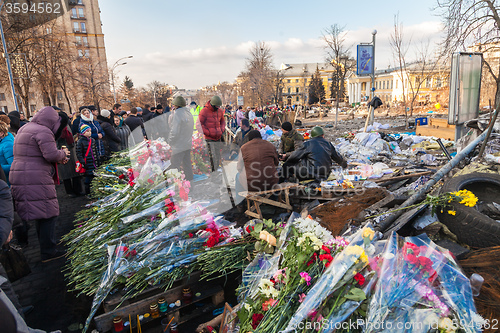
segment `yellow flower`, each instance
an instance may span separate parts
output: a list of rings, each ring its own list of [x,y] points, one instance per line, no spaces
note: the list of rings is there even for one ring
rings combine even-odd
[[[363,261],[364,263],[368,263],[368,258],[366,254],[365,253],[364,251],[362,255],[361,253],[360,260]]]
[[[370,238],[368,239],[373,240],[374,235],[374,231],[370,228],[365,228],[363,231],[362,237],[365,238]]]
[[[455,216],[456,215],[456,211],[450,210],[448,210],[448,214]]]
[[[360,256],[365,253],[364,252],[363,248],[357,245],[353,245],[355,246],[348,246],[345,251],[347,252],[344,252],[348,255],[353,255]]]
[[[479,199],[470,191],[465,189],[457,192],[451,192],[451,194],[456,196],[460,198],[462,200],[458,203],[466,205],[468,207],[474,207]]]

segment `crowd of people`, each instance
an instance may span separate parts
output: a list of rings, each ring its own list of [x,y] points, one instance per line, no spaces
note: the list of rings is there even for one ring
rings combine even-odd
[[[237,165],[238,173],[235,180],[237,197],[242,191],[261,191],[270,189],[279,182],[296,181],[310,179],[320,181],[326,179],[330,173],[334,161],[345,168],[346,162],[336,151],[332,144],[325,139],[322,127],[314,127],[311,132],[311,139],[306,141],[290,122],[281,123],[282,136],[278,149],[271,143],[263,139],[260,131],[251,127],[256,121],[263,120],[266,111],[262,108],[240,107],[233,111],[231,106],[223,107],[220,96],[214,96],[202,106],[193,101],[188,107],[186,101],[181,95],[173,98],[171,107],[155,106],[134,107],[125,112],[120,104],[115,104],[110,110],[97,108],[91,105],[82,107],[70,117],[56,106],[43,107],[27,122],[23,114],[16,111],[0,115],[0,240],[2,245],[8,244],[15,234],[16,241],[21,244],[27,240],[27,231],[30,225],[35,225],[39,241],[42,263],[64,257],[65,251],[59,245],[54,233],[59,213],[59,207],[55,184],[62,182],[69,197],[89,194],[91,182],[97,167],[110,158],[111,154],[126,149],[142,140],[163,137],[172,147],[171,168],[182,169],[187,180],[193,180],[191,157],[193,131],[200,132],[206,142],[212,171],[219,172],[222,165],[221,149],[230,144],[239,152]],[[0,312],[6,321],[13,319],[22,325],[23,312],[7,278],[5,270],[0,263]],[[227,129],[226,118],[230,121],[229,127],[237,132],[232,143],[224,142],[224,133]]]

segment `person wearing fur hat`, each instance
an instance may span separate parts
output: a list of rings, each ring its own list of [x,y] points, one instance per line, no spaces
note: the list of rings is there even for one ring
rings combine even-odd
[[[99,165],[99,155],[97,150],[96,139],[92,138],[92,132],[90,127],[86,124],[82,124],[80,128],[80,138],[77,143],[76,148],[76,155],[78,160],[85,170],[84,177],[85,193],[90,195],[90,186],[91,182],[94,177],[94,171]]]
[[[173,110],[169,123],[171,127],[168,138],[168,142],[172,148],[171,167],[173,169],[183,169],[186,179],[191,181],[193,178],[193,174],[191,160],[192,139],[194,122],[193,118],[190,112],[186,107],[186,100],[181,96],[176,96],[173,101]]]
[[[282,134],[278,150],[280,159],[281,160],[286,161],[291,154],[300,147],[302,146],[304,139],[302,135],[297,130],[293,128],[292,124],[289,122],[284,122],[281,127],[283,134]]]
[[[35,221],[38,235],[42,262],[53,260],[64,255],[64,251],[59,251],[56,247],[55,225],[59,214],[59,208],[55,184],[59,183],[57,168],[57,163],[68,163],[70,152],[67,148],[57,149],[56,142],[67,125],[67,118],[62,118],[52,107],[48,106],[39,110],[30,122],[19,129],[14,142],[14,157],[9,176],[10,183],[17,213],[25,221]]]
[[[121,140],[117,135],[115,129],[113,125],[113,119],[111,119],[111,113],[109,110],[103,109],[100,114],[97,118],[98,121],[105,134],[103,139],[105,146],[105,150],[106,152],[105,157],[106,159],[110,157],[111,153],[120,151],[119,147]]]

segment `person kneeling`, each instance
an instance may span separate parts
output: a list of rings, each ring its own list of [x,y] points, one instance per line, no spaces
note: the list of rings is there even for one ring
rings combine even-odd
[[[332,144],[324,138],[324,132],[321,127],[317,126],[311,130],[311,139],[304,142],[303,145],[292,153],[283,165],[281,181],[286,181],[289,177],[294,176],[298,181],[307,180],[314,180],[321,181],[327,179],[331,171],[333,161],[345,168],[347,167],[347,163],[339,153],[337,152]]]
[[[238,173],[236,177],[236,185],[237,199],[239,192],[246,190],[251,191],[262,191],[271,189],[279,180],[276,167],[278,164],[278,154],[273,144],[262,139],[260,132],[256,130],[252,130],[246,135],[249,141],[242,146],[237,166]],[[237,200],[238,202],[242,199],[241,197]]]

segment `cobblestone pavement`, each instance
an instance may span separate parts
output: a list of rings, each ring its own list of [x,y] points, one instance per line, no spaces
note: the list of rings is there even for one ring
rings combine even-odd
[[[17,281],[13,285],[22,306],[33,305],[35,309],[26,316],[26,322],[30,327],[49,331],[60,330],[64,333],[71,332],[69,328],[73,323],[83,323],[88,315],[92,300],[84,296],[76,297],[76,293],[68,292],[63,270],[66,258],[59,259],[46,263],[41,262],[39,247],[35,226],[31,224],[29,232],[29,245],[24,248],[24,253],[30,265],[32,273]],[[60,215],[56,227],[56,234],[59,239],[73,228],[74,213],[80,211],[87,201],[86,197],[71,198],[66,194],[62,185],[57,185],[57,191],[60,208]]]

